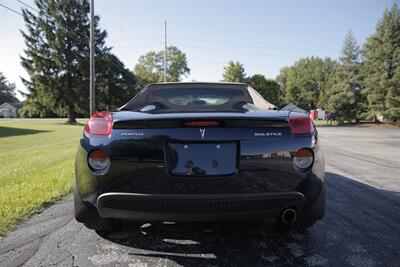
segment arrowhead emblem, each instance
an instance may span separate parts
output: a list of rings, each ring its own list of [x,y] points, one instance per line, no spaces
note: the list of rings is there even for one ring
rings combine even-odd
[[[201,134],[202,139],[204,139],[205,131],[207,129],[199,129]]]

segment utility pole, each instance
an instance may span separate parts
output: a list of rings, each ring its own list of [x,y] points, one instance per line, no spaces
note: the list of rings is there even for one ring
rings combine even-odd
[[[278,92],[277,96],[278,108],[280,107],[280,94],[283,87],[283,83],[281,82],[277,83],[279,84]]]
[[[167,74],[167,21],[165,21],[165,35],[164,46],[165,44],[164,51],[164,84],[167,80],[166,76]]]
[[[94,52],[95,54],[94,48],[95,50],[94,29],[95,24],[94,17],[94,0],[91,0],[90,5],[90,116],[94,114],[96,110],[95,105],[95,63]]]

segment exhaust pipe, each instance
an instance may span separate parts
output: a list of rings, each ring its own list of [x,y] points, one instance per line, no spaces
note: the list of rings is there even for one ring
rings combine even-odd
[[[294,224],[297,218],[297,214],[296,210],[292,209],[293,208],[289,208],[287,209],[286,209],[282,212],[281,219],[283,223],[288,225],[290,224]]]

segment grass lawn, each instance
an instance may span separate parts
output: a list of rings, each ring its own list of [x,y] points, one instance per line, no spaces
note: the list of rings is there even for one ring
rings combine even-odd
[[[82,133],[83,125],[64,125],[65,119],[50,119],[12,120],[0,119],[0,236],[4,235],[9,230],[20,220],[38,211],[47,204],[57,201],[71,192],[73,185],[73,163],[78,141]],[[84,123],[86,119],[79,122]]]
[[[329,126],[333,126],[342,127],[340,126],[349,127],[353,127],[374,128],[400,128],[400,123],[392,122],[382,122],[378,123],[370,121],[353,122],[349,122],[338,124],[338,122],[334,121],[329,124],[328,124],[327,120],[314,120],[313,122],[315,126],[320,127]]]
[[[313,120],[314,125],[317,126],[336,126],[337,124],[337,122],[335,121],[331,122],[331,125],[330,123],[329,125],[327,120]]]

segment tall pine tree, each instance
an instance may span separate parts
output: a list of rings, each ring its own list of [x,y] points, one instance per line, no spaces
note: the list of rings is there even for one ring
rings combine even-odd
[[[382,116],[386,119],[394,121],[400,120],[400,12],[397,4],[395,2],[390,10],[386,9],[376,28],[376,32],[370,36],[364,46],[363,52],[365,60],[363,68],[364,81],[365,85],[365,94],[368,100],[368,114],[370,118],[377,118],[377,116]]]
[[[29,81],[23,80],[29,92],[26,103],[29,110],[43,116],[49,112],[53,112],[60,116],[68,115],[68,123],[75,123],[76,113],[88,114],[89,98],[89,4],[87,0],[35,0],[36,7],[39,12],[33,13],[26,9],[22,10],[27,30],[22,32],[26,45],[25,56],[21,57],[22,63],[30,77]],[[118,99],[120,105],[131,97],[134,89],[134,81],[133,76],[114,55],[110,54],[110,49],[105,44],[106,32],[98,28],[99,17],[95,18],[95,45],[96,51],[95,56],[98,61],[96,77],[97,100],[102,100],[100,107],[112,107],[117,105],[114,98],[105,96],[123,92],[124,97]],[[114,83],[115,79],[119,81]]]
[[[363,112],[363,98],[361,92],[362,87],[361,85],[362,79],[360,71],[360,50],[356,40],[352,32],[349,31],[345,39],[340,60],[335,72],[334,81],[334,85],[329,90],[329,95],[328,106],[330,107],[330,111],[334,113],[336,118],[339,122],[359,120],[362,112]]]

